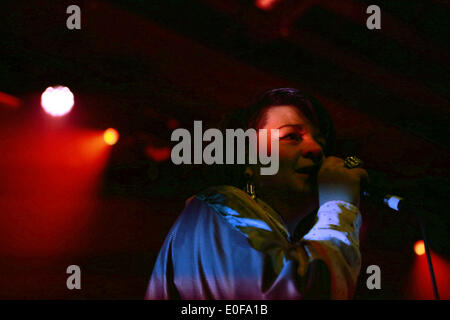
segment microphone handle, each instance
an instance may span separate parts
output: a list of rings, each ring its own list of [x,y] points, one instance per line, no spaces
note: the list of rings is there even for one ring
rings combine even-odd
[[[380,205],[384,205],[398,212],[407,212],[415,211],[418,207],[402,197],[388,193],[381,188],[367,182],[363,182],[361,188],[361,194],[362,198]]]

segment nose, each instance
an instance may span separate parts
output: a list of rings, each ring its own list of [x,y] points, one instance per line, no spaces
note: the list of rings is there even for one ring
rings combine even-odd
[[[309,158],[313,160],[315,162],[319,162],[322,160],[323,156],[323,149],[322,147],[312,136],[308,135],[308,137],[304,137],[304,140],[302,141],[301,148],[301,153],[304,158]]]

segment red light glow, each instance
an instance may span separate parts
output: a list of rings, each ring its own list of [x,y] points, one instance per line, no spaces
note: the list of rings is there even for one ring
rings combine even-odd
[[[97,214],[96,208],[98,204],[97,194],[101,184],[102,171],[108,158],[110,148],[105,145],[102,131],[74,129],[63,127],[56,130],[31,117],[29,121],[0,128],[2,134],[13,138],[0,140],[0,149],[9,151],[6,156],[0,158],[0,188],[2,192],[0,199],[0,257],[11,256],[55,257],[61,254],[79,253],[91,247],[89,243],[89,231]]]
[[[146,153],[148,157],[150,157],[153,161],[160,162],[166,161],[166,160],[170,158],[171,150],[169,147],[164,147],[160,148],[149,146],[146,149]]]
[[[423,300],[430,300],[435,298],[432,285],[427,259],[423,253],[421,256],[415,256],[414,262],[409,273],[409,278],[404,289],[404,294],[406,299]],[[448,277],[450,270],[450,262],[445,258],[431,251],[430,253],[432,260],[435,277],[440,297],[442,300],[446,300],[450,299],[450,277]]]
[[[49,114],[55,117],[59,117],[65,115],[70,112],[74,104],[74,96],[70,89],[66,87],[60,86],[56,86],[52,87],[48,87],[41,96],[41,105],[44,110]]]
[[[256,0],[255,3],[255,4],[259,9],[267,11],[273,9],[278,2],[278,0]]]
[[[15,97],[5,93],[1,92],[0,93],[0,106],[3,106],[15,108],[19,107],[21,104],[21,100]]]
[[[171,129],[175,129],[179,127],[179,125],[180,125],[178,120],[174,119],[169,119],[167,123],[167,126]]]

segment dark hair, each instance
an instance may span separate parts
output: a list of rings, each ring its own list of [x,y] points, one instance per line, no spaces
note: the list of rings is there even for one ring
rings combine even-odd
[[[334,151],[335,136],[334,127],[332,123],[331,118],[325,108],[315,99],[302,93],[298,90],[293,88],[278,88],[265,91],[257,95],[247,108],[239,108],[224,117],[220,122],[219,127],[224,134],[226,129],[236,129],[241,128],[244,130],[251,128],[257,129],[265,124],[267,112],[270,107],[280,105],[291,105],[298,108],[306,118],[316,126],[325,139],[324,153],[327,157]],[[245,166],[241,164],[229,165],[224,164],[212,166],[210,173],[217,182],[214,184],[224,184],[233,185],[240,188],[244,187],[247,179],[244,174]]]

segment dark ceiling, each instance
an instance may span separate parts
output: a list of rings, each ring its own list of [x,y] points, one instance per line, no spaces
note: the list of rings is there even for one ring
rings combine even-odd
[[[394,178],[417,179],[449,179],[449,67],[449,5],[444,1],[387,1],[378,3],[382,10],[381,30],[368,30],[366,25],[368,1],[288,0],[278,1],[272,10],[265,11],[258,8],[253,1],[174,1],[81,1],[82,30],[69,30],[65,27],[67,16],[65,10],[71,1],[60,1],[56,4],[42,1],[14,1],[7,5],[3,19],[0,84],[3,92],[36,102],[39,94],[46,86],[57,83],[66,84],[76,92],[78,103],[71,120],[82,126],[101,128],[116,126],[123,136],[129,135],[135,149],[149,143],[159,147],[169,144],[171,130],[166,123],[173,118],[183,127],[192,127],[193,120],[199,119],[212,126],[228,110],[244,105],[257,93],[267,88],[285,86],[297,87],[318,97],[330,111],[338,131],[338,155],[357,153],[373,168],[385,172]],[[117,157],[126,146],[115,149]],[[123,161],[140,161],[138,156]]]
[[[280,1],[272,11],[261,11],[250,1],[118,1],[89,1],[82,7],[83,19],[82,30],[70,31],[65,28],[65,1],[50,5],[44,1],[25,2],[14,1],[6,12],[6,28],[2,28],[3,38],[2,80],[4,91],[20,94],[32,90],[41,90],[42,82],[69,81],[81,91],[130,96],[157,110],[157,103],[152,103],[156,94],[163,100],[172,100],[174,114],[181,105],[193,117],[208,117],[197,104],[215,103],[239,85],[240,81],[233,80],[236,72],[224,70],[220,73],[204,72],[212,64],[220,64],[223,58],[227,64],[263,72],[266,76],[301,87],[389,124],[448,148],[448,130],[449,38],[448,5],[442,1],[391,1],[382,2],[382,30],[369,31],[365,26],[367,1]],[[250,96],[255,93],[244,87],[220,104],[225,108],[245,103],[245,95]],[[188,84],[173,83],[171,78],[192,72],[179,81],[198,81],[196,92],[191,92]],[[165,49],[172,52],[164,61],[155,60]],[[160,64],[172,64],[174,68],[185,68],[185,71],[172,71]],[[268,83],[261,81],[252,85],[256,91]],[[208,56],[203,68],[199,51]],[[215,92],[204,97],[202,90]],[[179,98],[173,98],[174,90]]]

